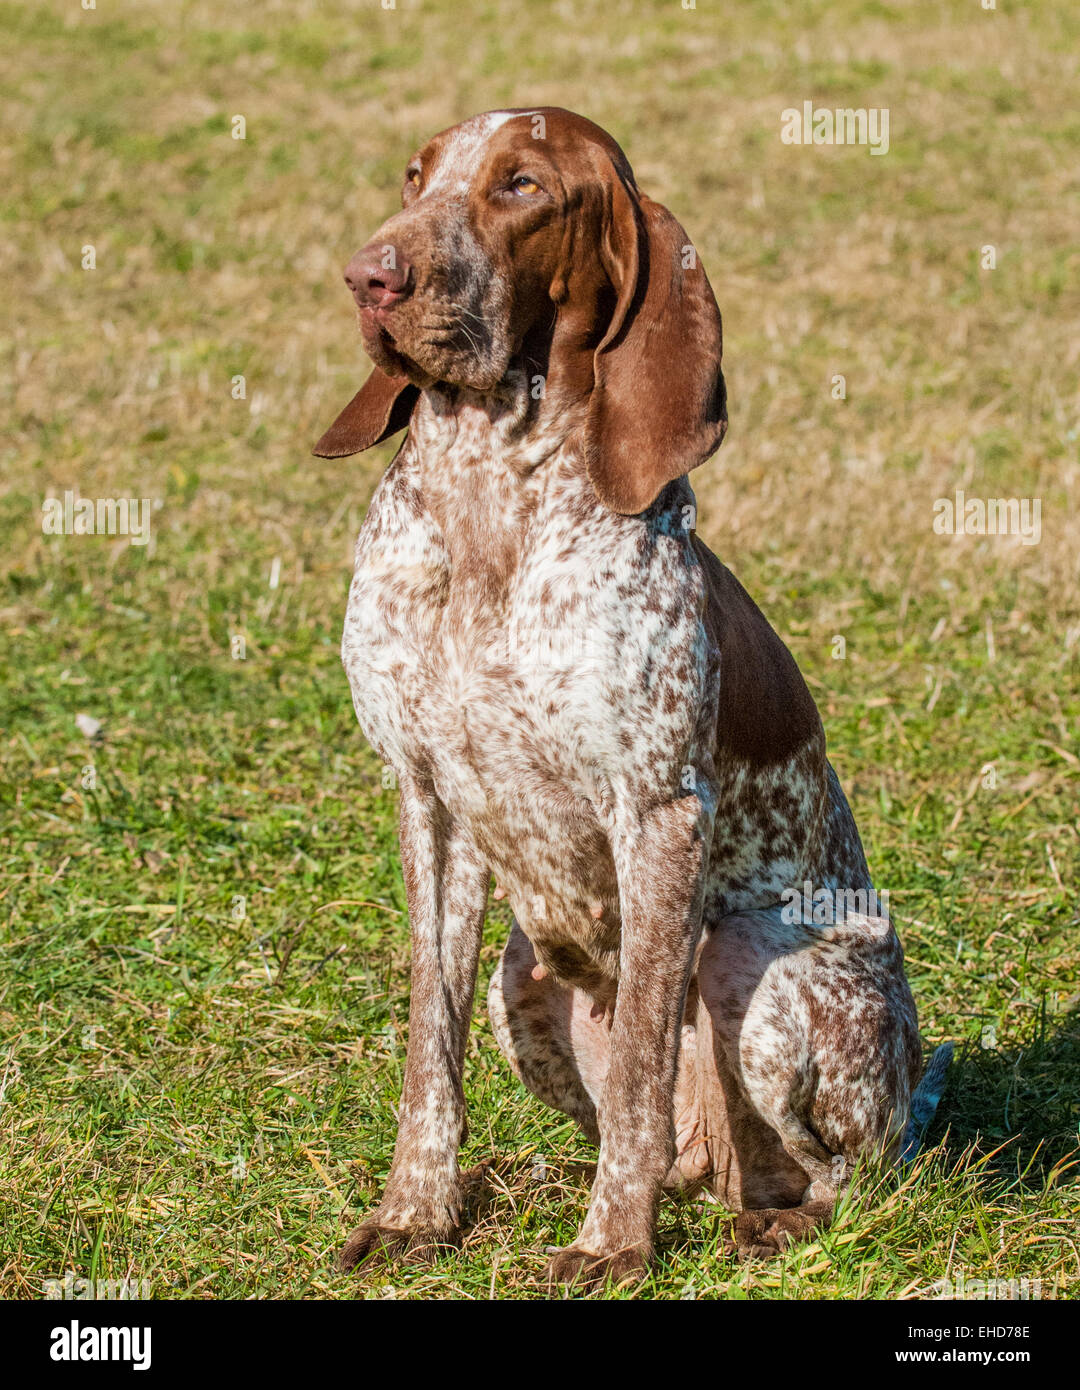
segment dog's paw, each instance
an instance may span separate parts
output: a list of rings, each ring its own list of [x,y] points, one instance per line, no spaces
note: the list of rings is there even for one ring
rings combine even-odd
[[[788,1249],[790,1245],[806,1238],[816,1229],[827,1226],[833,1205],[828,1202],[811,1202],[799,1207],[787,1208],[769,1208],[743,1211],[735,1218],[732,1239],[724,1244],[724,1253],[741,1261],[774,1258]]]
[[[349,1235],[338,1257],[338,1268],[345,1273],[366,1264],[372,1266],[400,1263],[431,1265],[442,1255],[456,1248],[460,1241],[460,1232],[453,1228],[434,1229],[415,1226],[397,1227],[381,1222],[377,1215],[366,1220]]]
[[[549,1289],[554,1289],[560,1285],[570,1286],[574,1292],[592,1292],[608,1285],[618,1288],[639,1282],[647,1273],[651,1252],[643,1247],[628,1247],[607,1255],[594,1253],[574,1246],[553,1251],[546,1269],[546,1279]]]

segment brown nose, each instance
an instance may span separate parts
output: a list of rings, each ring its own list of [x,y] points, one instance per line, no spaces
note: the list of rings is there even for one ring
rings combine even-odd
[[[360,308],[384,308],[408,296],[412,288],[411,264],[391,245],[373,243],[359,251],[350,261],[344,273],[344,279]]]

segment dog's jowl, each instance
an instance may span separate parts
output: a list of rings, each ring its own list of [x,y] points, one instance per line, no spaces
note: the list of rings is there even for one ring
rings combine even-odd
[[[374,371],[315,449],[345,457],[407,428],[403,443],[375,493],[358,541],[342,653],[361,727],[400,783],[400,844],[413,947],[407,1064],[394,1160],[382,1201],[347,1241],[342,1262],[434,1252],[458,1238],[465,1215],[458,1153],[466,1123],[462,1078],[483,921],[492,875],[508,897],[515,921],[487,998],[494,1031],[513,1073],[547,1104],[573,1117],[600,1148],[588,1213],[575,1243],[551,1259],[549,1278],[592,1283],[635,1276],[651,1257],[658,1201],[665,1186],[708,1190],[735,1213],[733,1251],[742,1257],[773,1253],[827,1219],[858,1157],[899,1153],[920,1066],[920,1041],[898,940],[887,916],[851,911],[846,903],[876,900],[852,814],[827,759],[821,719],[791,656],[742,587],[696,536],[689,474],[720,446],[727,420],[719,312],[699,256],[675,217],[640,191],[622,150],[590,121],[558,109],[489,112],[436,136],[406,164],[401,208],[353,258],[345,272]],[[846,905],[823,920],[784,910],[808,883]]]

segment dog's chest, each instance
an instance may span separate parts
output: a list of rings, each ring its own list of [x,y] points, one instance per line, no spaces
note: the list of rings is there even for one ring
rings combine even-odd
[[[372,744],[397,771],[430,780],[447,808],[464,820],[514,897],[551,893],[553,873],[568,879],[555,894],[592,902],[614,895],[608,834],[613,785],[654,783],[669,792],[690,754],[705,678],[700,588],[678,518],[652,526],[603,512],[575,493],[572,478],[538,484],[531,495],[509,492],[492,506],[463,507],[452,522],[439,521],[419,488],[416,462],[405,449],[388,472],[373,499],[358,544],[342,652],[359,720]]]

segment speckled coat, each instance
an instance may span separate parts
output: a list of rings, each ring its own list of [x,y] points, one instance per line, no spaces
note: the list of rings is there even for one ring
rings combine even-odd
[[[457,1153],[466,1128],[461,1077],[490,877],[512,904],[515,923],[487,999],[497,1039],[519,1080],[600,1143],[588,1215],[575,1245],[552,1256],[551,1280],[631,1278],[650,1257],[658,1198],[665,1185],[705,1191],[737,1212],[732,1248],[742,1255],[771,1253],[827,1217],[858,1155],[894,1149],[907,1116],[921,1051],[899,943],[887,918],[845,913],[829,924],[791,922],[780,904],[788,889],[870,890],[871,884],[855,824],[826,756],[822,723],[792,658],[743,589],[696,536],[696,505],[686,474],[718,446],[727,423],[718,310],[691,243],[671,215],[640,193],[619,147],[582,117],[547,109],[483,115],[432,140],[408,166],[403,207],[346,272],[376,371],[317,447],[329,456],[354,452],[408,424],[408,436],[376,491],[358,541],[342,653],[361,728],[400,781],[402,860],[411,921],[413,974],[408,1056],[395,1158],[381,1203],[347,1242],[346,1266],[381,1253],[426,1253],[457,1238],[464,1216]]]

